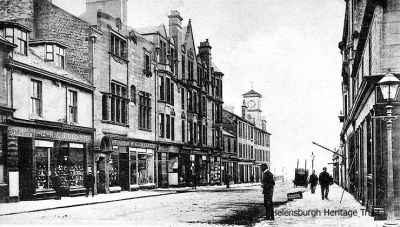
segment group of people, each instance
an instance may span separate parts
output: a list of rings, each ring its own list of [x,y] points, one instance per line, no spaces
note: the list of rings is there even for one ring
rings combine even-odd
[[[272,173],[271,173],[267,164],[261,164],[262,176],[262,180],[261,184],[263,191],[264,200],[264,204],[266,211],[266,219],[273,221],[274,219],[273,200],[272,200],[275,183],[274,177]],[[314,195],[317,184],[319,183],[321,187],[321,192],[322,200],[328,199],[329,186],[333,184],[333,179],[327,171],[327,167],[324,167],[322,172],[319,174],[319,178],[315,173],[315,171],[310,175],[309,180],[312,195],[313,193]]]
[[[51,176],[50,174],[50,179],[52,183],[52,188],[55,190],[56,200],[60,200],[61,199],[62,191],[62,185],[60,177],[55,171],[52,171]],[[84,182],[84,186],[86,189],[86,197],[88,197],[90,193],[91,190],[92,192],[92,198],[94,195],[94,191],[95,179],[91,171],[89,171],[86,175],[85,173]]]
[[[333,184],[333,178],[329,174],[326,167],[324,167],[322,172],[319,174],[319,178],[315,173],[315,171],[314,169],[311,175],[310,174],[309,181],[312,195],[313,193],[314,195],[317,184],[319,183],[321,188],[321,194],[322,200],[327,199],[328,199],[329,187],[329,186]]]

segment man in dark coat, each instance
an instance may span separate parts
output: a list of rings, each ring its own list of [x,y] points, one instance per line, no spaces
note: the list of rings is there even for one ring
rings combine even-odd
[[[92,197],[94,197],[94,189],[95,179],[91,171],[89,172],[87,172],[89,173],[85,175],[84,180],[84,185],[86,189],[86,197],[88,197],[91,189],[92,191]]]
[[[315,171],[314,169],[311,175],[310,174],[309,181],[312,195],[313,193],[314,195],[316,187],[318,183],[318,177],[315,173]]]
[[[262,184],[264,199],[264,205],[266,209],[266,219],[269,220],[274,220],[273,200],[272,202],[274,187],[275,183],[273,174],[270,172],[267,164],[263,164],[261,165],[262,175]]]
[[[227,171],[226,170],[225,176],[225,180],[226,188],[230,188],[231,174]]]
[[[192,173],[192,188],[195,189],[196,189],[198,181],[198,178],[196,170],[193,168]]]
[[[328,199],[329,187],[329,186],[331,183],[332,179],[328,172],[326,167],[324,167],[323,170],[324,171],[320,173],[319,178],[319,183],[321,187],[321,192],[322,200],[327,199]]]
[[[52,184],[52,188],[55,190],[56,194],[56,200],[60,200],[61,198],[61,181],[59,175],[54,171],[53,170],[50,176],[50,179]]]

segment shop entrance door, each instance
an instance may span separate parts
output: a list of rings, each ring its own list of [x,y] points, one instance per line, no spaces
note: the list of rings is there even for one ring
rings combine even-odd
[[[105,158],[103,157],[99,157],[99,159],[97,162],[97,192],[99,193],[103,193],[107,192],[105,190],[106,185],[105,178]]]
[[[36,189],[35,185],[33,181],[33,170],[32,172],[33,164],[33,147],[32,140],[27,138],[18,138],[18,160],[19,176],[20,200],[31,200]]]
[[[129,190],[129,164],[128,153],[120,153],[119,163],[119,167],[120,185],[122,190]]]

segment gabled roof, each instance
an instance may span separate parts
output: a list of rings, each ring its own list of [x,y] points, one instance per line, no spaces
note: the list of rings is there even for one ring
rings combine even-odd
[[[211,67],[215,68],[214,69],[214,72],[222,73],[218,68],[212,61],[211,63]]]
[[[157,32],[161,34],[163,37],[168,38],[168,37],[165,26],[166,25],[162,24],[158,26],[152,26],[139,28],[135,28],[135,31],[140,34],[142,35],[149,34],[156,34]]]
[[[261,99],[262,95],[261,94],[257,92],[252,89],[251,91],[250,89],[250,91],[243,94],[242,96],[245,97],[260,97]]]

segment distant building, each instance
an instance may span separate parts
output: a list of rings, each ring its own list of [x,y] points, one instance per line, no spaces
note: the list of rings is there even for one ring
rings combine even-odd
[[[237,157],[233,156],[226,162],[232,162],[237,169],[236,181],[239,183],[255,181],[257,182],[261,180],[261,172],[260,165],[263,163],[270,165],[270,133],[266,131],[266,121],[262,119],[261,112],[261,95],[253,90],[243,94],[242,115],[238,116],[224,109],[223,112],[223,130],[235,136],[237,145],[236,144],[237,150],[236,148]]]

